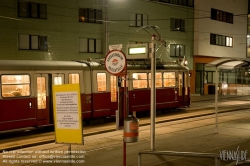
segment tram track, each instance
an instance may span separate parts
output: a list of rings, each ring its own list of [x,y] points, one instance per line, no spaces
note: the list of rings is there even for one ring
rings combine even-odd
[[[0,141],[1,146],[0,147],[0,153],[4,150],[15,150],[23,148],[31,147],[55,142],[54,135],[54,131],[49,133],[41,135],[37,134],[27,137],[20,137],[17,139],[24,140],[19,142],[14,140],[17,138],[6,139]],[[198,117],[206,116],[215,114],[214,113],[214,107],[208,106],[208,103],[204,102],[205,101],[199,101],[204,103],[203,104],[199,103],[205,106],[200,106],[198,107],[194,106],[191,108],[186,108],[185,110],[181,110],[177,111],[172,114],[167,114],[161,115],[156,118],[156,124],[186,119],[190,119]],[[116,130],[115,127],[114,123],[109,123],[111,124],[107,124],[100,126],[87,126],[83,127],[84,133],[84,137],[114,131]],[[236,104],[232,104],[232,100],[230,100],[230,106],[227,106],[220,105],[218,114],[221,114],[229,112],[238,111],[249,109],[249,104],[241,104],[236,108],[231,106]],[[150,124],[150,118],[149,117],[140,119],[140,126],[146,126]],[[44,138],[42,139],[36,140],[37,136],[38,137]],[[16,142],[16,144],[12,142],[12,141]],[[246,102],[250,100],[246,100],[245,102]],[[209,103],[211,104],[209,105],[213,104],[215,103]],[[223,101],[222,103],[219,104],[223,104]],[[226,101],[225,104],[227,103]]]

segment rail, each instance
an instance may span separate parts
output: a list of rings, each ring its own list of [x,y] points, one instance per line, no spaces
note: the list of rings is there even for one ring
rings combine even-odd
[[[189,152],[185,152],[169,151],[155,151],[149,150],[147,151],[143,151],[139,152],[138,157],[138,166],[141,166],[141,155],[144,154],[162,155],[175,156],[191,157],[208,158],[214,158],[215,160],[215,166],[220,166],[220,156],[219,154],[209,153],[203,153]]]

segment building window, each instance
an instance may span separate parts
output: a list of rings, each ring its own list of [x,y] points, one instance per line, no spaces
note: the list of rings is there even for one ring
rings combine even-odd
[[[19,50],[48,50],[47,41],[47,36],[30,35],[23,35],[19,34]]]
[[[214,34],[210,34],[210,44],[212,45],[216,45],[223,46],[232,47],[233,45],[232,46],[233,42],[233,38],[231,37],[220,35]]]
[[[80,43],[79,41],[80,47],[80,52],[95,53],[102,53],[102,43],[101,39],[80,38]]]
[[[170,56],[175,57],[184,57],[185,53],[185,46],[184,45],[174,44],[170,44]]]
[[[174,4],[175,5],[188,6],[193,7],[194,5],[194,0],[149,0],[152,1],[156,1],[164,3]]]
[[[172,31],[185,31],[185,20],[181,19],[179,19],[171,18],[170,29]]]
[[[43,4],[31,2],[18,1],[18,17],[33,18],[46,19],[47,17],[47,5],[45,4]]]
[[[79,22],[94,23],[102,24],[102,10],[99,10],[87,8],[79,8]]]
[[[224,22],[231,23],[233,24],[233,14],[231,13],[226,12],[211,8],[211,19]]]
[[[129,26],[138,27],[148,25],[148,16],[144,14],[140,14],[130,13],[130,21]]]

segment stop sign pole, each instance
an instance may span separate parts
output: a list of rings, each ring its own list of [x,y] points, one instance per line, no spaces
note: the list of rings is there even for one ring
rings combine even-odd
[[[126,109],[126,99],[127,95],[126,88],[127,67],[127,62],[126,57],[122,51],[118,50],[112,50],[106,55],[105,60],[105,66],[107,71],[111,74],[117,76],[124,77],[124,98],[123,103],[124,109],[123,107],[123,112],[124,120],[127,116]],[[123,141],[123,166],[126,166],[126,143],[127,142]]]

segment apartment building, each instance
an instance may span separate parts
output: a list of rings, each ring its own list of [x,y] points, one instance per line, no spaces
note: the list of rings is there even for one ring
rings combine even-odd
[[[152,42],[150,33],[156,33],[153,29],[139,30],[141,26],[150,25],[158,26],[160,28],[158,31],[164,41],[166,47],[158,45],[157,57],[166,60],[177,60],[184,57],[189,61],[188,67],[192,70],[193,54],[193,17],[194,5],[193,0],[162,0],[160,1],[136,0],[55,0],[51,1],[43,0],[0,0],[0,59],[21,59],[44,60],[85,60],[88,58],[94,59],[99,58],[104,58],[108,50],[108,45],[122,44],[123,48],[122,50],[125,54],[127,44],[144,43]]]
[[[245,58],[250,57],[247,53],[247,43],[246,45],[247,37],[247,26],[248,0],[195,0],[194,3],[194,54],[194,59],[193,69],[191,72],[191,93],[196,94],[209,94],[209,86],[214,85],[215,81],[215,72],[210,69],[206,69],[205,66],[208,63],[219,58],[223,58],[227,57],[232,58]],[[241,72],[236,70],[222,70],[219,74],[219,83],[225,82],[233,88],[246,82],[248,76]],[[233,95],[236,93],[233,91],[228,91],[228,95]]]

